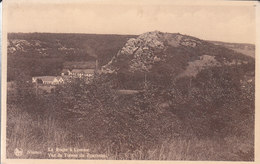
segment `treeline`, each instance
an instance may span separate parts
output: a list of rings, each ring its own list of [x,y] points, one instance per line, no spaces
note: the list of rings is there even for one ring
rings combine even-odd
[[[35,58],[19,57],[11,55],[9,55],[7,61],[7,81],[24,81],[25,79],[20,79],[26,76],[26,81],[27,80],[34,76],[55,76],[60,75],[60,73],[63,67],[63,64],[64,60],[60,58],[47,58],[43,59]],[[24,74],[25,76],[21,77],[20,74]]]

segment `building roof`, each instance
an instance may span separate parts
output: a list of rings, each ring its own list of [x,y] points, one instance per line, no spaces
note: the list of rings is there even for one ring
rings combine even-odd
[[[62,69],[61,73],[67,73],[69,70],[70,69]]]
[[[94,74],[95,70],[96,69],[74,69],[70,72],[75,73],[91,74]]]

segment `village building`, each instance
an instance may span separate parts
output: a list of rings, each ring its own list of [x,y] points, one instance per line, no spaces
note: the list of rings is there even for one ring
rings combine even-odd
[[[80,77],[80,78],[83,77],[88,77],[89,78],[94,76],[95,70],[96,69],[73,69],[70,74],[70,75]]]
[[[88,80],[92,77],[93,77],[95,73],[98,73],[98,60],[94,61],[80,62],[65,62],[64,64],[64,68],[61,72],[61,76],[63,77],[68,76],[72,77],[87,78]]]
[[[60,84],[64,82],[63,78],[60,76],[55,77],[57,76],[39,76],[37,77],[32,77],[32,83],[41,84],[51,85],[55,85]]]
[[[72,74],[70,73],[72,72],[68,69],[63,69],[61,72],[61,76],[64,76]]]
[[[74,78],[82,78],[86,79],[87,82],[90,82],[91,79],[93,79],[95,73],[98,73],[98,69],[97,71],[98,66],[98,62],[97,61],[95,62],[74,62],[66,63],[65,66],[66,66],[61,72],[61,76],[44,76],[32,77],[32,83],[42,84],[49,85],[56,85],[66,82],[64,81],[69,82]],[[71,68],[67,66],[69,66],[74,66]]]

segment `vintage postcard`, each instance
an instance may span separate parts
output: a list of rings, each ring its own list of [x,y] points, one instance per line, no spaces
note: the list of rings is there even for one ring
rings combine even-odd
[[[9,0],[3,2],[2,86],[1,127],[1,159],[4,164],[17,163],[105,163],[109,162],[134,163],[166,162],[171,163],[197,163],[233,162],[254,163],[259,162],[258,144],[259,136],[257,105],[258,58],[257,51],[257,13],[259,13],[259,3],[252,1],[245,2],[231,1],[171,1],[147,0],[135,1],[53,0]]]

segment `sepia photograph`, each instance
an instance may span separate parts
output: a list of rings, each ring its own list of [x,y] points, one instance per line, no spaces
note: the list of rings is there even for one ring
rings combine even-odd
[[[256,2],[243,2],[211,1],[207,3],[191,3],[164,1],[99,1],[67,0],[63,1],[11,0],[3,3],[3,31],[2,78],[2,133],[1,142],[4,160],[18,160],[34,159],[36,164],[39,159],[51,160],[102,161],[119,160],[130,161],[225,161],[254,162],[256,154],[255,149],[255,117],[256,19]]]

